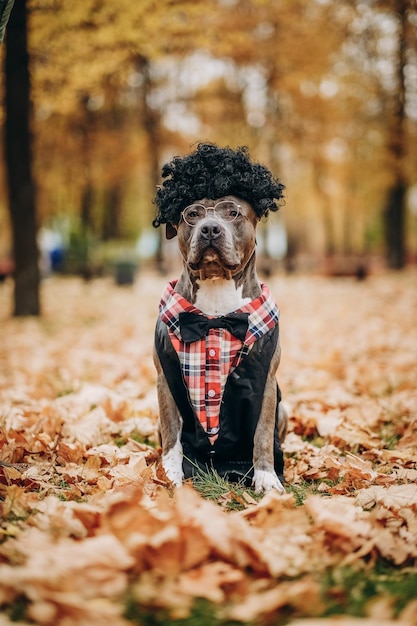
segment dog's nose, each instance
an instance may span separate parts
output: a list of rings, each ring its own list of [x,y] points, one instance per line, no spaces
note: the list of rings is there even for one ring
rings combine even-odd
[[[218,238],[221,233],[221,228],[219,224],[217,223],[210,222],[205,224],[201,227],[201,233],[202,237],[208,240],[212,240]]]

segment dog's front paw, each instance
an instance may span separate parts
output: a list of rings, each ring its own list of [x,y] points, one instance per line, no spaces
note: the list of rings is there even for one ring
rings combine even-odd
[[[284,488],[282,485],[275,472],[270,471],[258,470],[254,470],[254,477],[253,481],[256,493],[267,492],[275,488],[280,493],[284,493]]]
[[[181,487],[184,476],[182,466],[182,447],[177,443],[174,447],[165,454],[162,455],[162,465],[168,478],[176,487]]]

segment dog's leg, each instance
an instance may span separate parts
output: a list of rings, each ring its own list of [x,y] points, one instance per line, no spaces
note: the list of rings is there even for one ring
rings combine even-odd
[[[162,464],[167,475],[174,485],[178,487],[182,486],[183,474],[182,464],[183,460],[183,453],[181,441],[182,419],[170,390],[156,352],[154,352],[154,360],[158,375],[157,380],[157,388],[160,416],[159,422],[162,451]]]
[[[280,350],[279,345],[271,362],[270,368],[265,388],[261,412],[255,434],[254,441],[253,463],[254,467],[254,477],[253,481],[256,492],[266,492],[276,488],[281,494],[285,491],[274,469],[274,433],[277,396],[277,392],[275,374],[279,364],[280,356]],[[284,407],[280,405],[279,410],[279,416],[282,422],[279,426],[280,430],[280,439],[282,442],[286,433],[287,415]]]
[[[167,452],[163,452],[162,457],[162,464],[167,476],[176,487],[180,487],[182,485],[183,475],[182,465],[183,455],[182,445],[180,439],[180,434],[178,434],[174,444]]]
[[[289,419],[287,411],[283,403],[281,401],[278,408],[279,412],[278,423],[278,433],[280,444],[284,441],[286,437],[288,428],[288,421]]]

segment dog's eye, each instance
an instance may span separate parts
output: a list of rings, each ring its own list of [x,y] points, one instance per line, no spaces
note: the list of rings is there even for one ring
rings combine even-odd
[[[191,205],[185,209],[182,214],[184,220],[188,225],[193,226],[197,224],[200,219],[204,218],[206,211],[204,207],[200,205]]]
[[[217,204],[215,208],[215,211],[218,216],[227,221],[232,221],[237,218],[240,214],[240,207],[237,203],[229,201],[225,201]]]

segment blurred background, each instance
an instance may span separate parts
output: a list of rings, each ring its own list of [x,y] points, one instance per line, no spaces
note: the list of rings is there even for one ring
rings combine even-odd
[[[384,267],[399,270],[417,261],[417,6],[415,0],[134,0],[15,0],[1,50],[0,175],[0,280],[14,280],[15,315],[39,314],[39,282],[51,273],[80,274],[86,279],[112,272],[120,284],[131,282],[138,268],[153,267],[163,272],[177,263],[176,242],[165,242],[163,229],[152,229],[155,208],[152,202],[162,165],[174,155],[188,153],[199,140],[232,146],[248,145],[252,158],[268,166],[286,185],[286,205],[261,226],[258,241],[262,271],[315,272],[363,277]]]

